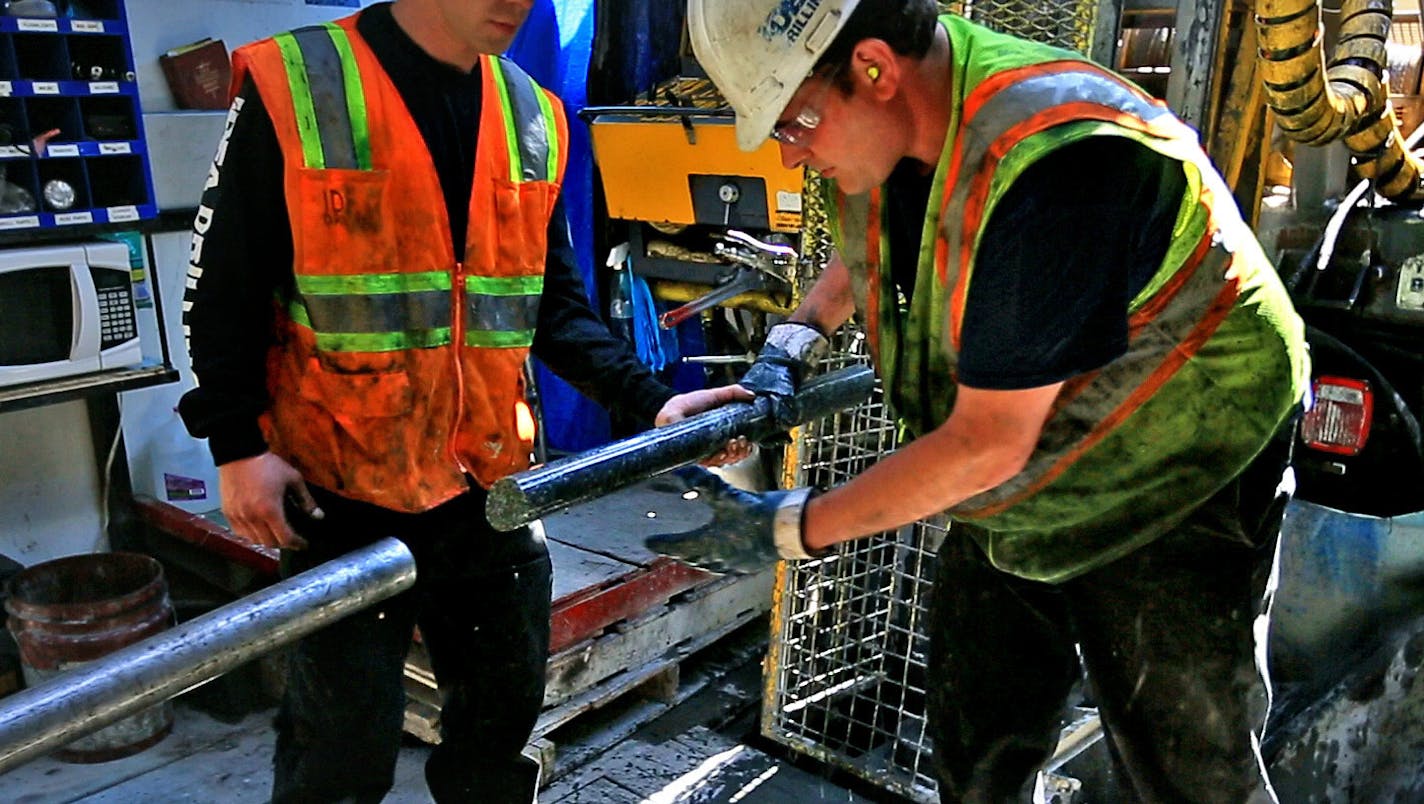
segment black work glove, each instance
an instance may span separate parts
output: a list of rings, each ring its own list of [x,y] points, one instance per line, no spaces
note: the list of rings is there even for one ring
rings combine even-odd
[[[756,360],[740,381],[740,385],[755,394],[770,399],[773,418],[779,427],[788,429],[800,423],[796,394],[803,378],[814,366],[828,346],[827,339],[815,328],[806,324],[794,322],[782,322],[772,327]]]
[[[688,466],[673,473],[711,509],[713,516],[709,523],[689,531],[649,536],[644,543],[652,551],[713,572],[752,573],[773,565],[777,560],[815,558],[804,547],[801,527],[804,508],[813,490],[805,487],[787,491],[749,492],[732,486],[713,473],[699,466]]]

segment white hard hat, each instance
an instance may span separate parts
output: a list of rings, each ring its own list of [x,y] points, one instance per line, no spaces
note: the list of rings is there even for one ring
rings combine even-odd
[[[859,0],[688,0],[688,22],[690,39],[699,62],[736,112],[736,131],[739,148],[752,152],[764,143],[785,107],[849,18]]]

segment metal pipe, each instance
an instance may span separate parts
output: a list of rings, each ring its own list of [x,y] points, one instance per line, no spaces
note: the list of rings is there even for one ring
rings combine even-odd
[[[390,537],[354,551],[218,609],[0,700],[0,774],[101,727],[197,686],[245,662],[411,587],[416,579],[414,559],[404,544]]]
[[[716,452],[737,435],[758,441],[779,431],[771,415],[769,399],[759,398],[750,403],[732,403],[665,426],[498,480],[489,491],[486,510],[490,523],[502,530],[511,530],[561,508],[595,498],[666,471],[695,462]],[[874,386],[874,371],[863,365],[835,371],[808,381],[796,396],[803,422],[814,420],[853,406],[867,399]]]

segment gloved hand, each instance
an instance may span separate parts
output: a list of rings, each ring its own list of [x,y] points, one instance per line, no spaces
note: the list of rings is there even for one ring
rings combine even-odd
[[[780,427],[789,429],[800,422],[795,396],[801,381],[828,348],[828,341],[818,330],[809,325],[796,322],[782,322],[772,327],[756,360],[740,381],[740,385],[758,396],[764,396],[770,400],[774,419]]]
[[[732,486],[713,473],[699,466],[688,466],[673,473],[711,509],[714,518],[708,523],[691,531],[650,536],[644,543],[653,552],[679,559],[694,566],[714,572],[752,573],[772,565],[779,559],[800,559],[815,558],[804,548],[801,529],[804,508],[813,490],[805,487],[788,491],[750,492]]]

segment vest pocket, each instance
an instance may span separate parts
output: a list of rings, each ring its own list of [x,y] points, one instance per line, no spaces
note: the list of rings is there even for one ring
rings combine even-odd
[[[547,249],[547,232],[556,192],[555,187],[547,182],[523,182],[517,184],[495,181],[495,205],[496,219],[489,228],[498,241],[498,257],[497,270],[502,274],[535,272],[544,261]]]
[[[301,226],[297,233],[298,273],[330,276],[389,273],[399,270],[398,255],[392,217],[387,200],[390,177],[386,170],[302,169],[298,171],[298,201]]]
[[[299,380],[298,394],[304,399],[337,415],[350,419],[395,417],[410,413],[413,408],[413,394],[409,375],[404,370],[332,371],[324,367],[322,358],[307,360],[306,367]]]
[[[294,228],[296,295],[290,312],[295,322],[313,331],[318,368],[339,376],[331,380],[312,380],[314,385],[344,384],[349,386],[369,383],[376,394],[395,381],[387,378],[378,382],[371,375],[401,372],[407,365],[407,350],[444,345],[450,335],[449,279],[411,271],[401,261],[397,245],[395,200],[388,200],[392,176],[385,170],[303,169],[298,172],[298,226]]]

